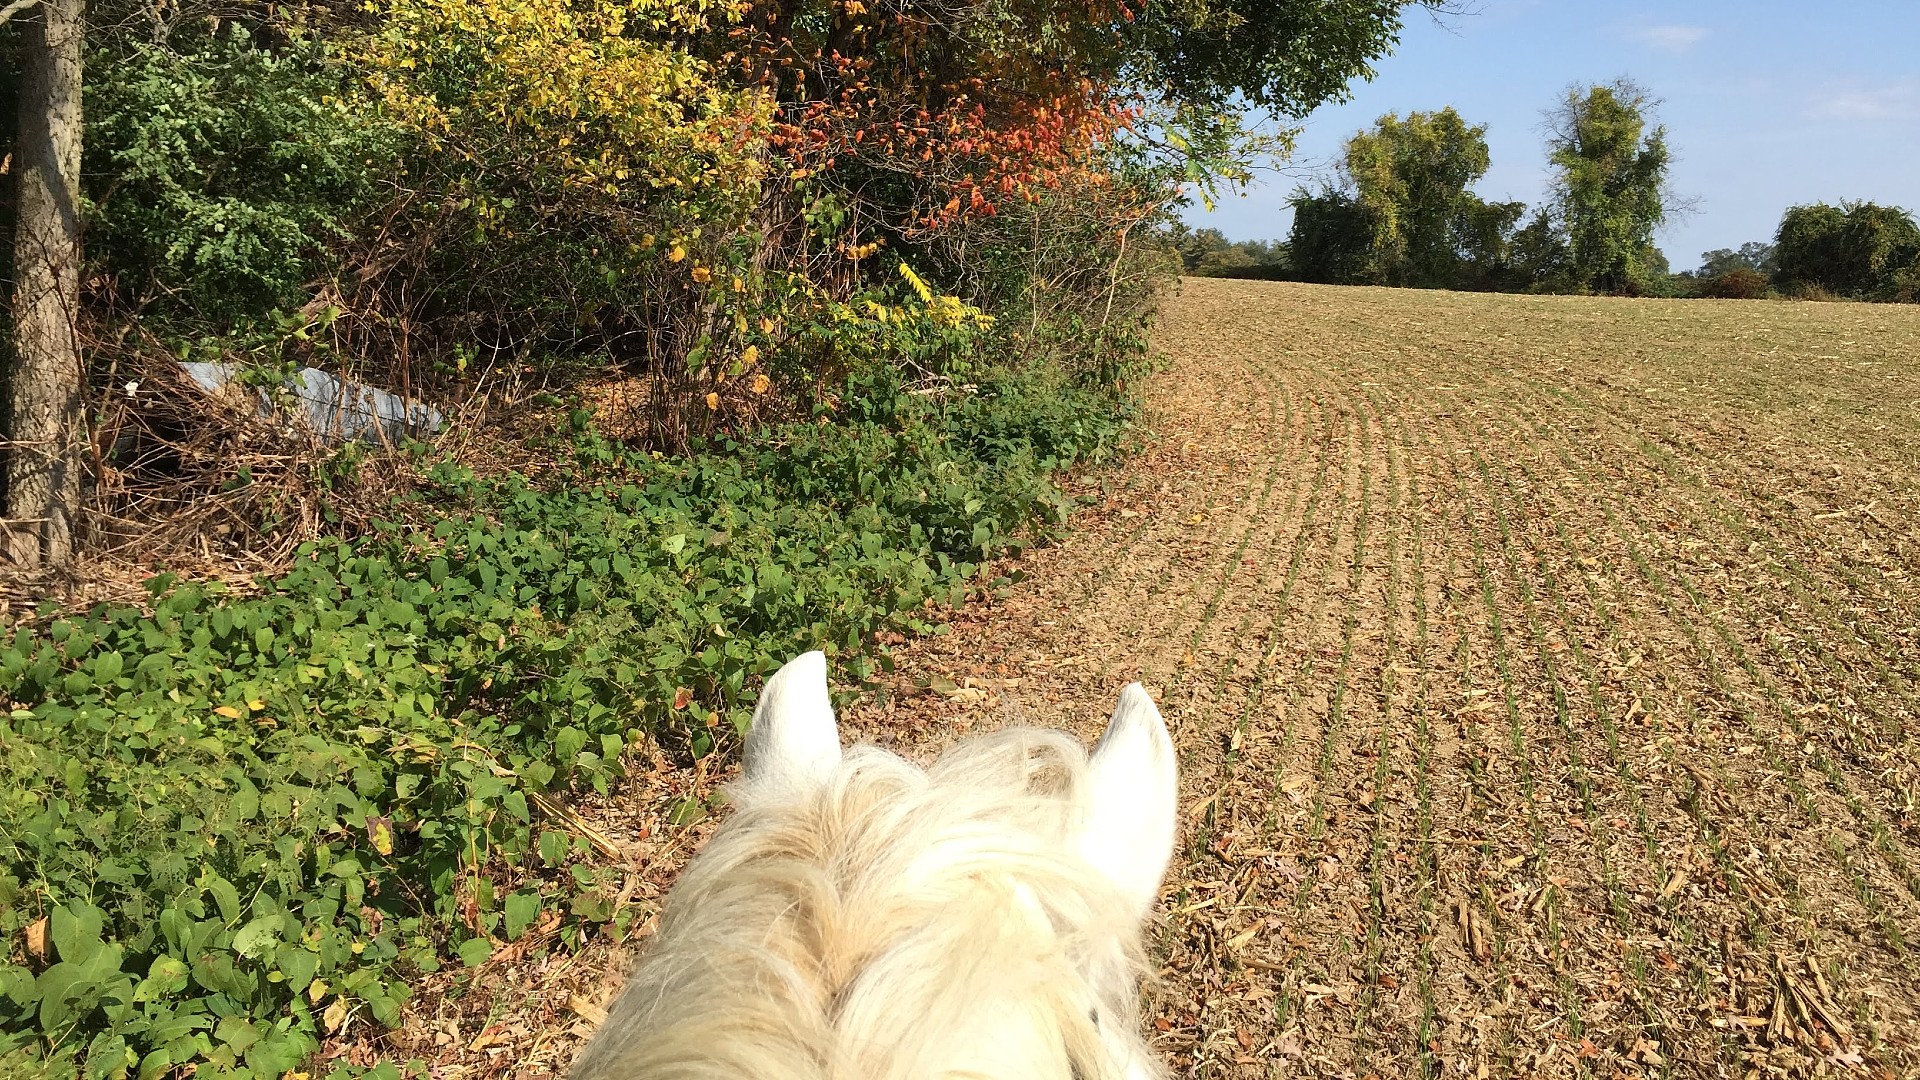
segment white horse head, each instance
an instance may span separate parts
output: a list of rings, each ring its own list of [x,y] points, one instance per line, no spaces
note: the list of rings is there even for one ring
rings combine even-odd
[[[1064,733],[1011,730],[962,743],[926,771],[873,746],[842,753],[821,654],[809,652],[767,681],[748,736],[733,813],[667,898],[662,923],[604,1024],[574,1066],[573,1080],[958,1080],[1150,1080],[1164,1074],[1137,1032],[1137,984],[1143,969],[1140,924],[1154,903],[1176,836],[1176,760],[1165,725],[1144,689],[1129,685],[1092,755]]]

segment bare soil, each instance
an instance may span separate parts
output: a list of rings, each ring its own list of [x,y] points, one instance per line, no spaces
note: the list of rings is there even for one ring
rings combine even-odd
[[[1517,297],[1191,279],[1166,311],[1156,342],[1169,361],[1149,386],[1151,444],[1123,467],[1088,479],[1098,498],[1062,543],[1027,555],[999,596],[956,613],[951,632],[896,649],[896,669],[845,710],[846,732],[926,756],[967,732],[1026,722],[1096,735],[1122,684],[1141,679],[1160,701],[1182,753],[1184,837],[1153,932],[1163,967],[1150,995],[1155,1041],[1179,1077],[1920,1075],[1920,310],[1869,305]],[[625,953],[605,943],[492,963],[475,985],[427,989],[403,1032],[339,1052],[422,1055],[441,1077],[559,1074],[612,989]],[[669,826],[668,807],[711,781],[661,761],[595,820],[635,868],[627,899],[647,912],[711,825]]]

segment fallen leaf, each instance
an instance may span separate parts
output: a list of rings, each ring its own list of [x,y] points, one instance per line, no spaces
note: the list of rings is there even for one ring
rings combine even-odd
[[[26,946],[29,954],[36,960],[43,962],[49,958],[49,917],[43,916],[26,926]]]
[[[1311,777],[1302,775],[1297,775],[1283,780],[1280,786],[1283,793],[1297,805],[1303,805],[1305,801],[1305,793],[1312,783]]]
[[[394,848],[394,832],[391,818],[383,816],[368,817],[366,826],[369,840],[376,852],[383,856],[392,855]]]
[[[1668,880],[1659,893],[1659,899],[1664,900],[1669,899],[1688,883],[1690,877],[1685,869],[1678,869],[1671,874]]]
[[[1858,1052],[1850,1048],[1837,1048],[1826,1052],[1825,1061],[1830,1064],[1839,1067],[1847,1067],[1864,1066],[1865,1062],[1863,1056]]]
[[[568,1008],[577,1016],[596,1026],[605,1023],[609,1014],[603,1007],[580,995],[574,994],[568,998]]]

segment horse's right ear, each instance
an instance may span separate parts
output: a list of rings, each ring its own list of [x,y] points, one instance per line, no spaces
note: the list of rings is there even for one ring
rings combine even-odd
[[[1080,854],[1119,888],[1143,916],[1151,910],[1173,850],[1177,820],[1177,758],[1165,724],[1150,695],[1137,683],[1125,687],[1107,728],[1089,758],[1088,786],[1081,804],[1085,815],[1078,843]]]
[[[753,789],[778,796],[806,794],[824,784],[842,761],[837,726],[829,697],[825,654],[814,650],[794,659],[768,678],[762,690],[745,743],[742,775]]]

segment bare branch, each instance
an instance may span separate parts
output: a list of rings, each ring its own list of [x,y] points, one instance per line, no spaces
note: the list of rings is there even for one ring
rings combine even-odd
[[[40,0],[11,0],[13,1],[0,9],[0,25],[6,24],[14,15],[32,8]]]

